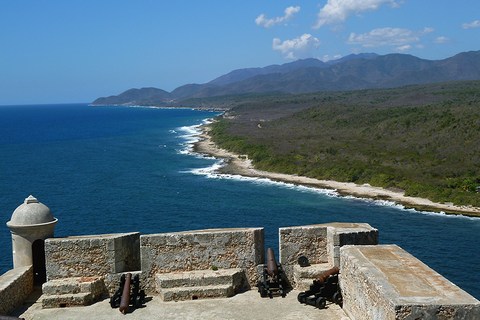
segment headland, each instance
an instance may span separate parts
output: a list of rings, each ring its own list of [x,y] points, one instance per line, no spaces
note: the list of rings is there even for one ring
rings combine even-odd
[[[425,198],[406,196],[402,190],[391,190],[366,184],[361,185],[349,182],[341,182],[330,180],[323,180],[302,176],[271,172],[256,169],[246,155],[239,155],[218,147],[213,141],[208,133],[210,129],[208,125],[204,125],[199,136],[199,141],[194,144],[194,151],[199,153],[204,154],[225,160],[225,165],[218,170],[219,173],[245,176],[250,177],[266,178],[271,180],[322,189],[331,189],[336,191],[339,195],[390,201],[403,205],[407,208],[411,208],[422,211],[439,212],[439,213],[464,215],[474,217],[480,217],[480,208],[471,206],[460,206],[449,203],[437,203]]]

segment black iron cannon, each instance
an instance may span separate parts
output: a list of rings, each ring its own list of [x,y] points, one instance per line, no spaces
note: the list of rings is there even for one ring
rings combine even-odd
[[[263,271],[260,279],[257,286],[261,297],[267,297],[273,298],[274,295],[279,295],[285,298],[286,294],[287,283],[283,269],[281,265],[277,264],[273,250],[274,249],[268,248],[267,251],[267,263],[263,267]]]
[[[321,309],[325,308],[327,300],[342,306],[343,300],[338,283],[338,277],[339,271],[338,267],[333,267],[323,273],[321,277],[313,281],[313,283],[307,291],[299,293],[298,298],[298,302],[311,305]]]
[[[110,304],[113,309],[119,307],[119,311],[123,314],[126,314],[131,306],[135,309],[142,307],[145,302],[145,291],[140,289],[140,280],[138,274],[134,276],[132,281],[132,273],[128,273],[121,276],[119,288],[110,299]]]

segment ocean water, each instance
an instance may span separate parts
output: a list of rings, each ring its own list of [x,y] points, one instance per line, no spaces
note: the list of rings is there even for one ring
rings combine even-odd
[[[56,236],[80,235],[138,231],[144,234],[221,227],[264,227],[266,246],[278,249],[278,227],[334,222],[365,222],[379,229],[381,244],[395,243],[411,253],[453,282],[476,297],[480,299],[480,219],[414,211],[392,203],[337,196],[335,192],[302,187],[260,179],[254,179],[214,174],[213,169],[220,165],[219,160],[192,154],[190,147],[199,124],[219,113],[183,109],[164,109],[136,107],[93,107],[82,104],[67,105],[0,106],[0,249],[0,274],[12,267],[10,232],[5,224],[17,206],[31,193],[47,206],[59,220],[55,232]]]

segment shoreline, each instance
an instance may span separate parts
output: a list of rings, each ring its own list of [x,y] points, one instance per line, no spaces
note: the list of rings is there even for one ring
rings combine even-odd
[[[198,153],[224,159],[226,160],[226,164],[216,171],[225,174],[232,174],[250,177],[266,178],[271,180],[301,185],[314,188],[334,190],[342,196],[348,195],[360,198],[365,198],[377,200],[385,200],[400,204],[407,208],[411,208],[422,211],[468,216],[471,217],[480,217],[480,208],[468,206],[459,206],[451,204],[437,203],[424,198],[405,196],[403,191],[396,191],[372,186],[368,184],[359,185],[351,182],[341,182],[330,180],[321,180],[309,177],[286,174],[264,171],[255,169],[250,160],[245,156],[238,155],[218,147],[211,139],[208,133],[209,127],[205,125],[200,127],[201,132],[198,136],[199,140],[193,144],[193,150]]]

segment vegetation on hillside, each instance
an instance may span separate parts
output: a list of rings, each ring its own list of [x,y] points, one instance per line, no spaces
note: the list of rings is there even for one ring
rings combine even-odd
[[[438,202],[452,202],[458,205],[480,206],[480,194],[476,191],[480,184],[480,81],[467,81],[377,90],[365,90],[345,92],[326,92],[315,94],[248,97],[246,102],[236,101],[235,107],[212,125],[212,138],[220,146],[240,154],[247,154],[258,169],[300,175],[323,179],[329,179],[405,190],[406,195],[423,197]]]

